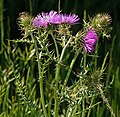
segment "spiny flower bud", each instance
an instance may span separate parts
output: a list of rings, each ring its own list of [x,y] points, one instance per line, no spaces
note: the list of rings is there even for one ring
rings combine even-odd
[[[102,32],[104,31],[109,32],[107,31],[108,29],[109,24],[110,25],[112,20],[110,15],[109,15],[105,13],[100,13],[98,14],[94,17],[91,19],[90,20],[90,26],[96,30],[97,31]]]
[[[96,15],[93,20],[94,20],[97,25],[99,26],[99,25],[103,26],[107,26],[110,25],[110,24],[112,20],[111,21],[111,16],[107,14],[103,13],[105,14],[100,14],[100,13]]]
[[[23,30],[25,34],[23,35],[25,36],[29,35],[29,32],[33,29],[32,22],[33,19],[32,16],[30,16],[27,12],[23,12],[19,14],[18,20],[18,24],[22,32]]]

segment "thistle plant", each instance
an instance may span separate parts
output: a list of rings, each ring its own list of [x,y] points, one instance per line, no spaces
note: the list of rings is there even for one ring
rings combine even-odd
[[[55,117],[63,116],[70,117],[75,117],[80,116],[85,117],[89,117],[94,106],[98,105],[103,102],[99,101],[94,103],[94,100],[98,97],[102,98],[106,104],[111,113],[111,115],[115,117],[115,115],[109,103],[109,102],[104,94],[106,87],[103,86],[103,82],[102,80],[104,76],[105,65],[108,54],[106,55],[101,68],[94,69],[94,58],[96,57],[94,51],[97,51],[96,45],[100,38],[98,37],[103,36],[109,37],[111,19],[110,15],[104,13],[100,13],[91,18],[90,16],[89,21],[83,20],[83,29],[79,30],[75,35],[73,35],[71,27],[80,23],[81,20],[78,15],[70,13],[71,14],[64,14],[64,13],[51,10],[50,12],[45,12],[39,13],[36,17],[32,17],[26,13],[21,13],[18,19],[18,23],[23,34],[23,38],[15,42],[23,42],[28,43],[34,46],[33,48],[34,52],[34,56],[38,66],[38,79],[40,96],[39,100],[41,104],[42,115],[46,117],[54,116]],[[77,60],[79,63],[79,68],[75,72],[75,67]]]

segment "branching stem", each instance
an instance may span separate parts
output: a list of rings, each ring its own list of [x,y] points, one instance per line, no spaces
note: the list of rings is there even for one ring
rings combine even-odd
[[[40,89],[41,99],[42,106],[44,113],[45,117],[49,117],[47,115],[47,111],[45,106],[45,102],[43,88],[43,79],[41,78],[43,78],[41,74],[41,63],[40,58],[41,56],[39,56],[38,48],[36,39],[34,38],[32,33],[31,32],[31,37],[34,42],[34,43],[36,54],[38,64],[39,76]],[[40,55],[43,53],[41,51]]]

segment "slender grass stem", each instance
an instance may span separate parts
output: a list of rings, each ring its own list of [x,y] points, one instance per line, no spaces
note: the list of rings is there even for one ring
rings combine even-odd
[[[3,43],[4,33],[4,29],[3,16],[3,0],[1,0],[0,3],[1,3],[0,8],[0,18],[1,18],[0,22],[1,34],[1,50],[3,50]]]
[[[58,2],[58,13],[60,13],[60,0]]]
[[[45,117],[49,117],[47,115],[47,111],[45,106],[45,102],[43,88],[43,82],[41,74],[41,63],[38,50],[37,42],[35,38],[34,38],[32,33],[31,32],[31,37],[34,42],[34,43],[36,54],[38,65],[39,75],[40,89],[41,98],[42,106],[44,113]],[[41,52],[41,54],[42,54],[42,53]]]
[[[4,48],[3,49],[4,41],[4,28],[3,15],[3,11],[4,7],[3,9],[4,6],[4,2],[3,4],[4,0],[0,0],[0,35],[1,33],[0,40],[0,54],[2,53]],[[2,64],[4,60],[3,61],[3,57],[1,54],[1,62]]]
[[[30,13],[32,16],[32,0],[29,0],[29,7]]]

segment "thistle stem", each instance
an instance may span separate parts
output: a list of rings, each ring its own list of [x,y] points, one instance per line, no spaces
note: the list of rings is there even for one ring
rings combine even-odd
[[[108,108],[111,113],[112,116],[115,117],[117,116],[115,115],[112,108],[109,103],[107,98],[105,96],[101,86],[98,84],[97,87],[100,92],[101,96],[103,100],[106,104]]]
[[[71,117],[75,117],[76,112],[79,106],[82,99],[81,97],[74,109],[72,113]]]
[[[57,117],[58,117],[59,101],[58,103],[58,91],[59,93],[58,89],[60,88],[58,88],[59,74],[60,70],[59,57],[59,52],[57,43],[55,38],[51,32],[51,35],[53,39],[55,46],[57,57],[56,71],[55,76],[55,95],[54,93],[55,103],[54,112],[55,112],[54,116]]]
[[[59,108],[58,95],[59,90],[58,92],[59,89],[58,87],[59,75],[60,70],[60,66],[59,62],[56,66],[56,70],[55,79],[56,82],[55,83],[56,87],[55,85],[55,105],[54,109],[55,113],[55,117],[58,117],[58,110]]]
[[[69,78],[71,72],[74,64],[79,54],[79,51],[77,51],[74,56],[74,57],[71,62],[70,67],[68,70],[67,74],[65,78],[64,83],[62,88],[62,92],[63,91],[66,85]]]
[[[87,117],[90,117],[91,109],[94,99],[94,97],[92,97],[91,102],[89,107],[89,111],[88,112]]]
[[[85,99],[83,99],[82,102],[82,108],[83,112],[82,113],[82,117],[85,117]]]
[[[55,38],[51,32],[51,35],[53,39],[55,46],[57,57],[58,62],[59,60],[59,52],[57,43]]]
[[[42,106],[44,113],[45,117],[49,117],[47,115],[47,111],[45,107],[44,93],[42,92],[44,92],[43,89],[43,82],[41,74],[41,63],[38,50],[37,42],[35,38],[34,38],[32,33],[31,32],[31,37],[34,42],[34,43],[36,54],[38,64],[39,76],[40,88],[41,100]],[[42,55],[42,52],[41,53]]]
[[[72,38],[70,38],[64,47],[61,54],[60,58],[60,62],[61,62],[66,49],[70,42]]]
[[[58,94],[56,93],[60,92],[57,90],[59,90],[58,83],[59,79],[60,75],[59,77],[60,69],[60,64],[62,60],[66,49],[70,42],[72,38],[70,38],[64,47],[61,53],[60,60],[59,57],[59,53],[57,43],[53,35],[51,34],[54,41],[55,46],[57,55],[57,62],[58,62],[56,66],[56,70],[55,79],[56,83],[55,90],[55,109],[54,107],[55,111],[55,117],[59,116],[58,115],[59,104],[58,99],[58,95],[57,97]]]

